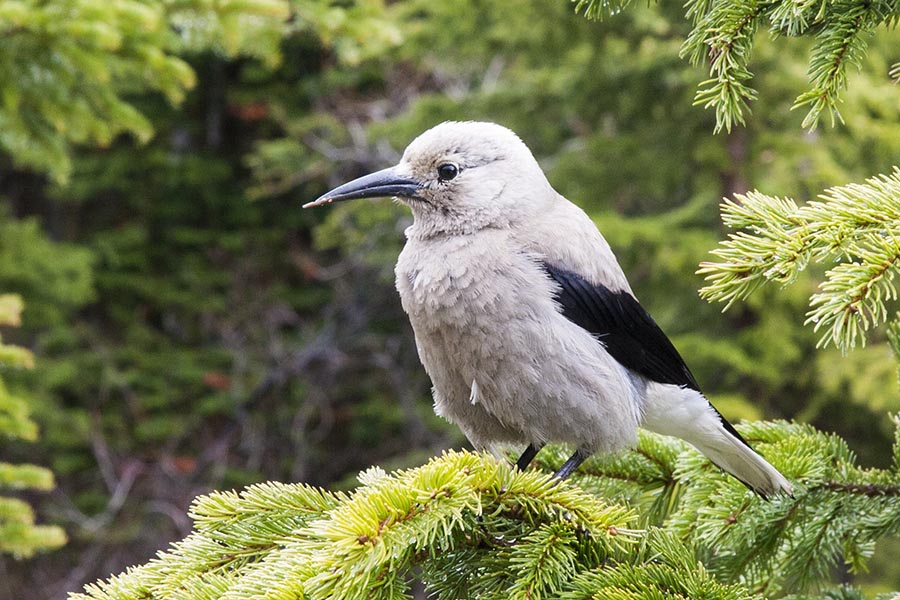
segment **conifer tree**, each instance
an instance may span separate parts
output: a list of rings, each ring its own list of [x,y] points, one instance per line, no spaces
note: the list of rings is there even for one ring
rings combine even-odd
[[[757,99],[757,92],[748,84],[753,76],[749,69],[756,33],[765,26],[772,36],[807,37],[814,40],[810,53],[808,74],[811,87],[797,96],[793,108],[808,108],[803,126],[815,128],[825,112],[833,123],[842,119],[838,108],[842,92],[847,88],[848,68],[860,66],[873,31],[881,27],[894,28],[900,19],[900,5],[890,0],[844,0],[837,2],[778,0],[771,2],[752,0],[688,0],[684,5],[685,15],[693,27],[682,47],[681,54],[695,63],[708,62],[710,78],[700,84],[694,103],[716,110],[716,130],[731,130],[735,124],[744,124],[749,102]],[[576,0],[576,8],[590,18],[601,19],[624,8],[631,1]],[[890,69],[895,78],[900,70],[899,61]]]
[[[52,465],[62,485],[51,497],[36,496],[35,504],[70,529],[73,545],[38,562],[0,562],[0,592],[53,594],[52,586],[73,588],[62,575],[69,572],[91,579],[111,569],[95,565],[114,555],[124,562],[122,546],[156,545],[147,530],[167,541],[173,535],[146,511],[140,475],[134,488],[129,480],[147,447],[162,448],[157,439],[184,435],[185,425],[201,429],[199,412],[232,415],[227,350],[188,346],[197,340],[156,331],[155,315],[134,317],[133,306],[151,302],[172,314],[190,306],[189,322],[207,325],[212,309],[208,300],[225,296],[222,257],[240,244],[270,244],[286,256],[261,206],[244,203],[243,184],[230,178],[240,167],[244,146],[209,152],[210,137],[198,136],[201,150],[184,145],[185,132],[214,127],[192,112],[208,90],[195,83],[218,75],[220,85],[237,64],[247,68],[254,92],[259,89],[257,77],[276,73],[284,48],[320,60],[319,43],[343,63],[354,64],[377,49],[395,44],[396,27],[380,19],[384,8],[377,1],[337,7],[329,0],[303,2],[226,0],[170,1],[0,1],[0,222],[0,286],[26,297],[30,316],[17,339],[43,356],[36,371],[12,374],[7,381],[15,399],[25,395],[44,433],[38,463]],[[158,260],[159,242],[141,228],[161,214],[167,219],[191,220],[191,229],[161,227],[179,241],[166,246],[179,272]],[[251,131],[254,117],[230,112],[244,107],[216,85],[220,131],[239,121]],[[136,417],[116,397],[103,407],[106,391],[134,390],[149,409]],[[250,467],[204,473],[201,465],[195,479],[223,477],[240,481],[260,478]],[[92,217],[71,219],[69,209],[93,204],[91,194],[109,199]],[[102,251],[75,231],[81,227],[92,235],[103,229],[108,218],[118,221],[114,229],[100,232]],[[98,468],[94,451],[108,441],[109,461]],[[190,498],[211,483],[188,483]],[[181,422],[171,414],[198,411]],[[142,210],[157,212],[139,224]],[[87,548],[116,548],[108,552],[83,551]],[[317,298],[315,289],[296,295]],[[161,270],[158,280],[143,270]],[[115,274],[101,272],[112,263]],[[192,456],[175,458],[190,464]],[[235,315],[215,315],[224,321]]]
[[[863,183],[830,188],[816,201],[800,206],[788,198],[778,198],[754,191],[725,200],[722,205],[723,222],[737,230],[713,252],[719,262],[703,262],[699,271],[710,283],[700,291],[709,300],[726,302],[726,308],[738,300],[744,299],[767,281],[787,285],[795,281],[799,273],[813,263],[831,264],[818,291],[811,296],[807,322],[821,332],[820,345],[834,344],[844,351],[866,343],[866,336],[872,329],[889,321],[888,338],[900,362],[900,312],[891,313],[890,305],[899,298],[895,280],[900,271],[900,167],[895,167],[893,173],[868,179]]]
[[[66,542],[66,535],[58,526],[36,525],[34,512],[27,502],[5,494],[25,490],[45,491],[54,488],[54,478],[52,472],[45,468],[30,464],[11,464],[0,459],[0,529],[0,553],[8,553],[18,557],[28,557],[37,552],[58,548]],[[38,434],[37,425],[29,418],[30,410],[27,400],[10,393],[4,384],[2,376],[4,370],[30,368],[34,367],[34,359],[31,352],[18,346],[5,344],[0,337],[0,440],[7,444],[12,440],[36,441]],[[14,327],[20,324],[21,313],[24,307],[20,297],[9,294],[0,294],[0,327]]]
[[[422,466],[389,474],[376,467],[360,474],[360,487],[349,493],[334,493],[300,484],[265,483],[237,492],[218,492],[196,499],[192,509],[194,532],[147,564],[89,586],[72,600],[327,598],[408,598],[413,580],[421,580],[431,598],[693,598],[742,599],[859,592],[828,583],[834,566],[842,564],[852,571],[863,570],[879,539],[900,533],[900,418],[895,419],[894,463],[888,470],[861,469],[843,440],[804,425],[759,421],[740,430],[778,468],[798,484],[794,496],[760,499],[679,440],[642,432],[638,448],[620,456],[592,458],[572,482],[556,482],[545,469],[522,472],[491,456],[450,451]],[[540,459],[550,469],[564,459],[565,449],[557,448]]]
[[[53,3],[35,0],[11,0],[0,3],[0,35],[3,39],[0,61],[0,147],[18,166],[45,172],[59,182],[67,179],[71,171],[71,145],[78,144],[109,146],[119,134],[129,134],[144,143],[153,135],[152,124],[130,98],[138,93],[156,91],[173,103],[181,101],[196,79],[193,70],[179,54],[214,46],[231,55],[250,54],[277,63],[283,23],[289,15],[286,0],[237,0],[168,2],[160,0],[65,0]]]
[[[780,198],[755,191],[726,199],[722,206],[723,222],[729,227],[742,230],[729,236],[713,253],[720,261],[703,263],[699,271],[710,283],[700,292],[707,300],[727,302],[726,309],[768,281],[789,285],[809,263],[840,263],[828,269],[825,280],[811,299],[806,323],[823,332],[818,345],[834,344],[844,351],[865,342],[865,333],[890,320],[887,336],[900,363],[900,311],[891,316],[889,304],[899,298],[894,279],[900,271],[900,211],[900,167],[894,166],[893,173],[872,177],[862,184],[853,183],[828,189],[816,201],[799,208],[791,198]],[[860,66],[873,32],[882,26],[893,30],[900,21],[900,2],[855,0],[830,3],[780,1],[772,2],[713,0],[689,0],[685,5],[686,16],[693,27],[680,52],[695,64],[707,61],[711,78],[702,83],[694,102],[716,111],[716,132],[744,123],[749,101],[756,100],[757,92],[747,84],[753,77],[748,68],[757,31],[766,24],[772,36],[812,37],[808,72],[810,88],[797,97],[792,108],[808,108],[803,126],[814,130],[825,112],[831,117],[831,124],[842,120],[838,107],[848,80],[848,69]],[[575,7],[596,20],[627,5],[628,1],[612,4],[595,0],[580,0]],[[891,67],[890,76],[897,80],[900,62]]]

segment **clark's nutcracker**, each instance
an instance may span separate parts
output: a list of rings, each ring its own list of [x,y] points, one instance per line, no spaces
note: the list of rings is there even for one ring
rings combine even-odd
[[[512,131],[491,122],[446,122],[421,134],[407,147],[399,164],[339,186],[304,207],[358,198],[393,197],[410,208],[415,220],[406,231],[407,242],[396,263],[396,286],[414,331],[419,356],[432,381],[435,412],[459,426],[475,447],[493,449],[495,444],[528,445],[516,465],[523,470],[546,442],[566,442],[577,449],[555,475],[564,479],[594,452],[612,452],[635,445],[637,427],[685,439],[723,469],[763,496],[793,491],[790,483],[743,439],[701,393],[698,383],[668,338],[636,299],[610,247],[587,215],[552,188],[529,149]]]

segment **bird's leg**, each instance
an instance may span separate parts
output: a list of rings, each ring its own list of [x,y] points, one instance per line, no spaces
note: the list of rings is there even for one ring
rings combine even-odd
[[[565,479],[581,465],[591,454],[578,448],[573,454],[561,467],[554,475],[553,477],[561,480]]]
[[[516,466],[519,471],[524,471],[535,457],[542,447],[542,445],[537,446],[532,442],[523,452],[517,461]]]

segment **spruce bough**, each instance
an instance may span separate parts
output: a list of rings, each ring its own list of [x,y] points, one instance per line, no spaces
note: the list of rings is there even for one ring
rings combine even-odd
[[[6,494],[24,491],[50,491],[55,485],[53,473],[44,467],[31,464],[14,464],[4,461],[0,455],[0,558],[4,554],[10,554],[18,558],[28,558],[39,552],[53,550],[66,543],[66,533],[59,527],[51,525],[37,525],[34,511],[30,505],[22,499]],[[7,369],[29,369],[34,367],[34,355],[25,348],[15,345],[5,344],[0,335],[0,440],[6,443],[15,440],[34,442],[38,437],[38,426],[31,418],[28,399],[17,396],[9,391],[3,381],[3,371]],[[16,327],[20,325],[24,303],[18,295],[0,293],[0,327]]]
[[[686,18],[693,28],[681,48],[681,54],[695,64],[707,63],[710,78],[701,83],[695,97],[695,104],[714,109],[716,116],[716,131],[731,130],[734,125],[743,125],[751,102],[757,99],[758,93],[750,84],[753,78],[750,63],[757,32],[766,29],[771,37],[812,38],[808,70],[809,88],[797,96],[792,109],[807,109],[802,126],[815,130],[824,112],[833,123],[842,120],[838,107],[848,82],[848,67],[860,68],[873,32],[880,28],[893,29],[900,20],[900,4],[886,0],[840,0],[832,2],[817,2],[809,0],[687,0],[684,4]],[[589,18],[600,19],[616,14],[630,4],[630,0],[574,0],[577,10]],[[896,79],[900,64],[894,64],[886,75]]]
[[[873,177],[860,184],[854,183],[829,189],[816,200],[799,207],[792,199],[774,197],[754,191],[723,200],[722,213],[724,225],[736,230],[711,253],[719,260],[702,263],[698,273],[705,275],[708,285],[699,291],[706,300],[725,302],[727,310],[735,301],[745,299],[764,283],[773,282],[788,286],[811,263],[832,264],[818,292],[811,296],[807,322],[822,333],[819,346],[833,344],[845,351],[864,344],[872,329],[888,321],[888,337],[896,355],[900,359],[900,312],[890,316],[890,307],[898,298],[895,280],[900,264],[900,167],[894,167],[892,174]]]
[[[150,562],[87,588],[71,600],[113,600],[161,598],[409,598],[412,581],[419,578],[433,598],[616,598],[695,597],[730,599],[768,597],[828,591],[831,569],[840,562],[854,571],[863,569],[877,539],[900,532],[900,418],[896,418],[892,468],[862,469],[842,439],[807,426],[783,422],[761,422],[743,425],[740,431],[797,485],[795,496],[762,501],[680,441],[643,432],[637,449],[612,456],[591,458],[573,482],[555,482],[545,470],[519,471],[489,455],[450,451],[422,466],[389,474],[375,467],[360,475],[361,486],[349,493],[325,491],[302,484],[263,483],[238,492],[217,492],[198,498],[191,509],[195,532]],[[566,450],[560,448],[541,457],[542,467],[553,468]],[[834,593],[858,595],[855,590],[835,586]]]

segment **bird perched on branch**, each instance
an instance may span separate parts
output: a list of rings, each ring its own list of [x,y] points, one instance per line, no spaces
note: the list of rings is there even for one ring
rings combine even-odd
[[[495,123],[445,122],[423,133],[408,146],[398,164],[339,186],[304,207],[358,198],[393,197],[410,208],[415,221],[406,231],[407,241],[395,267],[396,285],[414,331],[419,356],[432,381],[435,412],[458,425],[476,448],[493,448],[497,443],[527,446],[516,465],[523,470],[546,442],[566,442],[577,449],[555,475],[564,479],[594,452],[613,452],[636,444],[637,427],[685,439],[721,468],[763,496],[792,492],[791,484],[751,447],[702,395],[698,383],[668,338],[636,299],[610,247],[587,214],[553,189],[528,148],[513,132]]]

